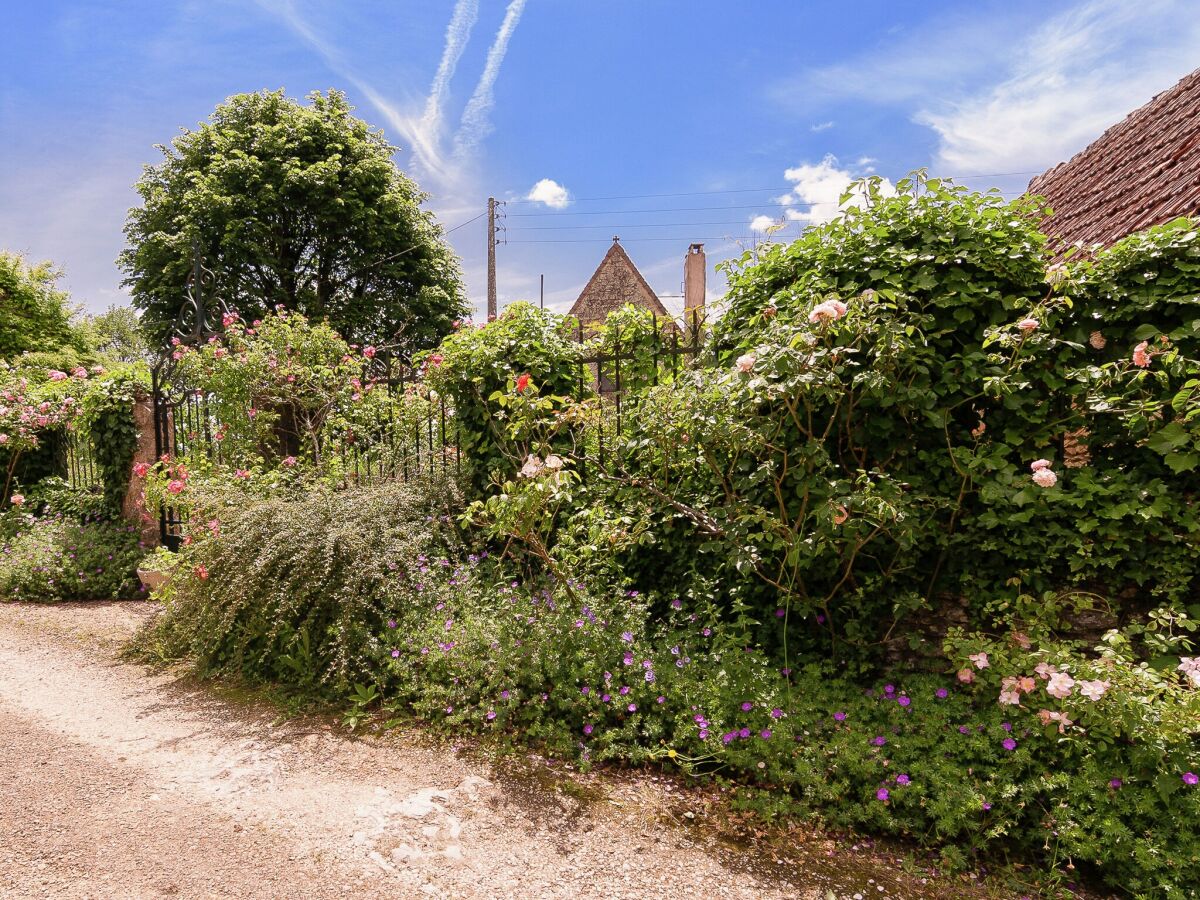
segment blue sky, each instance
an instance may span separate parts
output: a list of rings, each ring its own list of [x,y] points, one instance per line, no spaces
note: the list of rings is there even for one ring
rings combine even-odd
[[[92,311],[126,301],[113,260],[123,245],[121,229],[141,165],[156,161],[154,146],[206,117],[215,105],[234,92],[283,87],[293,97],[331,86],[345,90],[360,113],[402,148],[396,159],[431,195],[431,206],[449,229],[480,213],[489,194],[508,201],[498,265],[500,302],[537,297],[539,275],[545,274],[547,303],[564,309],[574,298],[617,233],[656,291],[679,294],[684,251],[691,240],[705,241],[711,262],[743,252],[772,220],[788,223],[779,239],[836,213],[836,197],[850,178],[873,172],[894,181],[916,166],[1014,194],[1037,172],[1071,155],[1132,110],[1200,64],[1199,0],[1040,0],[776,2],[629,0],[260,0],[73,2],[9,3],[0,73],[0,246],[59,262],[74,298]],[[470,298],[481,305],[484,294],[485,224],[479,219],[449,235],[462,259]],[[721,294],[721,277],[710,273],[710,296]]]

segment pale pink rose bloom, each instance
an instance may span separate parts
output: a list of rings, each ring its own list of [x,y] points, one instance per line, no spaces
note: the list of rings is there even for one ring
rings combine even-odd
[[[1148,341],[1143,341],[1135,347],[1132,358],[1134,365],[1141,368],[1147,368],[1150,364],[1150,356],[1147,351],[1148,345]]]
[[[167,490],[172,494],[176,495],[181,494],[185,487],[185,483],[180,480],[171,480],[167,486]]]
[[[957,677],[960,682],[967,683],[973,682],[975,677],[973,671],[968,668],[958,670]]]
[[[64,372],[56,370],[51,370],[49,373],[49,379],[54,382],[59,382],[67,379],[69,376]]]
[[[1049,488],[1054,486],[1057,482],[1057,475],[1049,469],[1041,469],[1033,473],[1032,480],[1039,486],[1043,488]]]
[[[1110,686],[1108,682],[1100,680],[1080,681],[1079,683],[1080,693],[1088,699],[1094,702],[1099,700],[1106,692]]]
[[[976,668],[981,670],[989,667],[989,662],[988,655],[985,651],[980,653],[971,655],[968,657],[972,662]]]
[[[749,374],[753,369],[756,363],[756,357],[750,354],[746,354],[738,357],[736,365],[740,373]]]
[[[1031,471],[1034,472],[1045,469],[1050,468],[1052,464],[1049,460],[1043,459],[1038,459],[1030,464]]]
[[[1036,686],[1036,682],[1032,677],[1026,676],[1022,676],[1018,681],[1018,689],[1026,693],[1032,692]]]
[[[1020,694],[1014,691],[1002,691],[999,696],[999,703],[1003,705],[1020,705]]]
[[[1011,636],[1013,641],[1023,649],[1029,650],[1031,646],[1031,640],[1024,632],[1013,632]]]
[[[531,454],[527,458],[519,474],[522,477],[530,478],[537,476],[543,467],[543,461],[536,455]]]
[[[286,467],[292,467],[296,466],[298,461],[296,457],[292,456],[288,456],[281,460],[281,464]]]
[[[1091,332],[1089,336],[1089,345],[1095,349],[1100,350],[1106,348],[1107,340],[1099,330]]]
[[[1059,699],[1064,699],[1071,695],[1076,682],[1068,673],[1055,673],[1050,678],[1047,684],[1046,689],[1050,695]]]
[[[1195,686],[1200,687],[1200,657],[1193,658],[1181,657],[1181,664],[1177,667]]]
[[[84,367],[80,366],[75,368],[72,372],[72,376],[78,379],[86,379],[88,376],[88,372]]]
[[[546,468],[552,471],[557,471],[563,468],[563,460],[558,456],[553,454],[547,456],[544,463]]]
[[[815,307],[809,314],[808,319],[811,323],[815,323],[839,319],[846,314],[847,308],[845,304],[837,300],[827,300]]]
[[[1039,320],[1032,318],[1025,318],[1017,323],[1017,327],[1021,330],[1028,333],[1036,330],[1039,326]]]
[[[21,493],[15,493],[10,496],[10,501],[13,506],[20,506],[24,504],[25,498]]]
[[[10,441],[9,435],[0,433],[0,445],[6,444]]]

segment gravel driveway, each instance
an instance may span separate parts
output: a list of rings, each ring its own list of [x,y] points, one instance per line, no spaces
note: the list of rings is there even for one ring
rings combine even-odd
[[[663,819],[671,801],[670,789],[652,778],[592,779],[591,795],[555,789],[555,780],[501,773],[483,759],[463,757],[414,734],[355,740],[323,721],[279,719],[271,709],[224,701],[188,680],[116,661],[116,652],[153,608],[146,603],[33,606],[0,603],[0,897],[344,897],[348,896],[554,898],[734,897],[761,898],[948,897],[957,893],[902,876],[876,859],[847,858],[842,850],[813,848],[808,864],[730,849]]]

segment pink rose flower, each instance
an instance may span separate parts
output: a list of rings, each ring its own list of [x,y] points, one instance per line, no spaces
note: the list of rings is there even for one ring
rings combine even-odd
[[[1017,327],[1022,331],[1028,333],[1036,330],[1039,326],[1038,320],[1031,318],[1025,318],[1017,323]]]
[[[373,359],[376,355],[377,351],[375,347],[371,346],[363,347],[363,356],[369,359]]]
[[[1079,687],[1081,695],[1094,702],[1102,698],[1110,686],[1108,682],[1100,680],[1093,680],[1091,681],[1079,681]]]
[[[49,379],[53,382],[60,382],[67,379],[69,376],[64,372],[56,370],[51,370],[49,373]]]
[[[1148,352],[1148,341],[1143,341],[1135,347],[1132,358],[1134,365],[1141,368],[1147,368],[1150,364],[1150,356]]]
[[[1031,472],[1036,472],[1045,469],[1050,468],[1052,464],[1049,460],[1043,459],[1039,459],[1030,464]]]
[[[1039,469],[1033,473],[1032,480],[1039,486],[1043,488],[1049,488],[1054,486],[1057,482],[1057,475],[1049,469]]]
[[[753,371],[756,361],[756,356],[749,354],[745,354],[737,358],[736,363],[737,369],[744,374],[748,374]]]
[[[1099,330],[1091,332],[1089,336],[1089,345],[1095,349],[1100,350],[1105,348],[1107,341],[1101,332]]]
[[[296,466],[298,461],[296,457],[292,456],[288,456],[281,460],[281,464],[286,467],[290,468]]]
[[[975,666],[976,668],[981,670],[989,667],[989,660],[987,652],[981,652],[968,657]]]
[[[1047,693],[1056,698],[1060,699],[1064,699],[1071,695],[1076,682],[1068,673],[1055,673],[1050,678],[1046,687]]]
[[[18,493],[13,493],[10,497],[10,501],[13,506],[20,506],[24,504],[26,498],[22,494]]]
[[[1057,668],[1053,665],[1048,663],[1042,662],[1035,667],[1035,674],[1042,679],[1047,679],[1057,672]]]
[[[810,323],[815,323],[840,319],[846,314],[847,308],[845,304],[837,300],[827,300],[815,307],[809,314],[808,319]]]
[[[185,483],[182,481],[177,479],[169,482],[167,486],[167,489],[171,494],[176,495],[180,494],[185,488]]]
[[[149,470],[149,465],[144,462],[138,462],[133,469],[135,475],[140,478],[145,478]]]
[[[957,673],[957,677],[960,682],[965,683],[969,683],[973,682],[975,677],[973,671],[968,668],[962,668]]]

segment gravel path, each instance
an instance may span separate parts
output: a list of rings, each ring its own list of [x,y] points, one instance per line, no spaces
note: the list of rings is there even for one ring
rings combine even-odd
[[[150,604],[71,604],[41,608],[0,603],[0,897],[344,897],[348,896],[557,898],[730,897],[764,898],[943,897],[954,895],[915,880],[899,881],[879,865],[804,869],[794,864],[763,864],[761,855],[724,851],[684,828],[665,824],[653,780],[615,782],[604,798],[583,801],[531,777],[504,776],[482,761],[464,759],[415,735],[353,740],[320,721],[277,721],[271,710],[226,702],[187,680],[115,661],[115,653],[152,608]]]

